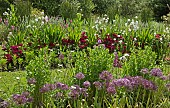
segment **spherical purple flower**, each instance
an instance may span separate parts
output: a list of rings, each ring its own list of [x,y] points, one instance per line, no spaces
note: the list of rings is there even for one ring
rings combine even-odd
[[[111,86],[107,88],[107,93],[110,94],[115,94],[116,92],[116,91],[115,87],[114,87]]]
[[[163,76],[162,70],[158,68],[153,68],[151,71],[151,75],[154,76],[159,77]]]
[[[62,98],[63,97],[63,93],[61,92],[57,92],[54,97],[56,99]]]
[[[69,89],[68,85],[64,84],[62,84],[61,89],[62,90],[68,90]]]
[[[21,105],[22,104],[26,104],[27,102],[27,98],[26,97],[19,94],[15,94],[14,96],[13,94],[13,101],[17,104]]]
[[[3,102],[0,102],[0,108],[8,108],[9,106],[9,102],[5,101],[1,101]]]
[[[87,88],[91,86],[89,85],[91,85],[89,81],[85,81],[83,84],[84,87]]]
[[[84,74],[80,72],[76,74],[75,77],[76,78],[80,80],[85,78]]]
[[[93,83],[98,90],[100,90],[102,87],[102,83],[98,81],[96,81]]]
[[[113,79],[113,78],[112,74],[107,71],[103,71],[99,76],[99,79],[105,80],[109,81]]]
[[[76,99],[79,97],[80,93],[80,92],[76,90],[73,90],[68,94],[71,98]]]
[[[142,68],[140,72],[144,74],[150,73],[148,72],[150,71],[146,68],[143,69]]]
[[[157,88],[157,86],[152,82],[148,80],[144,79],[143,78],[142,85],[145,89],[154,90],[158,89]]]
[[[27,80],[28,84],[35,84],[36,82],[35,78],[30,78]]]
[[[161,76],[160,79],[163,80],[167,80],[168,79],[167,76]]]

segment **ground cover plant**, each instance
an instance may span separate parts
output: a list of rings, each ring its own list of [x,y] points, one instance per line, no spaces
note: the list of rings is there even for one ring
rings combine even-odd
[[[80,0],[75,0],[71,3],[66,0],[61,3],[60,12],[63,17],[48,16],[43,12],[49,12],[31,8],[30,9],[30,15],[18,15],[17,7],[23,4],[13,5],[11,3],[9,8],[4,13],[2,18],[0,18],[0,72],[0,107],[5,108],[78,108],[110,108],[108,107],[114,108],[118,107],[123,108],[155,108],[157,107],[166,108],[170,107],[170,51],[170,28],[168,24],[164,22],[159,23],[154,21],[142,21],[140,18],[131,16],[131,18],[127,18],[116,13],[114,16],[104,14],[100,16],[90,13],[95,6],[91,0],[86,0],[91,6],[89,9],[86,3]],[[83,8],[82,12],[79,13],[79,6]],[[67,14],[70,9],[72,14]],[[97,2],[96,3],[99,7],[101,4]],[[87,12],[83,10],[87,8]],[[88,13],[86,17],[84,13]],[[65,10],[66,5],[68,8]]]

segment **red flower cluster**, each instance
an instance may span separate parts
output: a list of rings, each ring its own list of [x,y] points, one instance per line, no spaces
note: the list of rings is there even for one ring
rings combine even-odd
[[[88,40],[87,42],[88,37],[86,36],[86,32],[82,32],[81,37],[79,41],[79,48],[82,49],[86,48],[88,45]]]
[[[76,42],[74,40],[63,38],[62,41],[62,45],[67,46],[72,45]]]
[[[118,35],[114,33],[114,35],[113,33],[111,37],[110,34],[107,34],[105,39],[103,40],[103,44],[105,44],[105,47],[109,49],[110,52],[114,52],[115,49],[116,51],[117,47],[119,51],[120,49],[122,52],[123,53],[127,52],[126,51],[126,46],[124,46],[124,41],[123,43],[124,39],[121,35]],[[121,46],[123,46],[122,49],[121,48]]]

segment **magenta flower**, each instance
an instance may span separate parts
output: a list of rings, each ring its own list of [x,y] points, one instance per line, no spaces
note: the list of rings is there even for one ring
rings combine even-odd
[[[89,81],[85,81],[83,84],[84,87],[87,88],[91,86],[89,85],[91,85]]]
[[[96,81],[93,83],[98,90],[100,90],[102,87],[102,83],[98,81]]]
[[[75,77],[76,78],[80,80],[85,78],[84,74],[80,72],[76,74]]]
[[[27,80],[28,84],[35,84],[36,83],[36,79],[34,78],[30,78]]]
[[[151,75],[154,76],[159,77],[163,76],[162,70],[158,68],[153,68],[151,71]]]
[[[116,92],[116,91],[115,87],[110,86],[110,87],[107,88],[107,93],[112,95],[113,94],[117,93]]]
[[[144,74],[150,73],[148,72],[150,71],[146,68],[145,68],[140,71],[140,72]]]
[[[103,71],[99,76],[99,79],[105,80],[109,81],[113,79],[113,78],[112,74],[107,71]]]

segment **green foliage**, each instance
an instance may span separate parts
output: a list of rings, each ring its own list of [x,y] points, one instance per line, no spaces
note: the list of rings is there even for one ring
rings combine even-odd
[[[147,46],[146,46],[144,50],[140,50],[132,49],[131,54],[129,60],[126,61],[123,66],[123,71],[124,75],[136,76],[140,75],[140,70],[144,68],[146,68],[150,69],[154,67],[156,58],[156,53],[154,52],[152,52],[152,48]]]
[[[167,15],[169,13],[169,9],[167,5],[170,5],[170,0],[152,0],[151,2],[153,13],[154,11],[154,16],[157,21],[162,21],[161,17],[164,15]]]
[[[33,7],[41,10],[44,10],[45,14],[51,16],[55,16],[59,15],[59,8],[62,1],[63,0],[30,0],[30,2],[31,2]]]
[[[43,49],[41,49],[41,52],[40,50],[38,56],[35,56],[35,59],[34,59],[30,61],[28,66],[26,67],[27,75],[27,80],[34,79],[35,79],[36,82],[35,85],[30,84],[28,88],[28,89],[31,93],[32,97],[33,95],[34,100],[33,107],[39,107],[41,103],[44,103],[48,101],[47,97],[39,91],[42,86],[50,81],[51,72],[49,71],[49,67],[50,65],[49,64],[50,58],[47,53],[47,49],[45,48]]]
[[[86,53],[85,50],[78,53],[76,55],[75,69],[76,73],[80,72],[84,73],[86,77],[85,79],[92,82],[98,80],[98,77],[99,73],[100,73],[105,70],[111,70],[113,66],[113,59],[114,55],[113,54],[109,54],[109,51],[106,49],[102,47],[104,46],[99,46],[94,49],[88,48]]]
[[[80,9],[81,7],[81,11],[79,11],[83,14],[83,18],[90,18],[93,10],[94,8],[95,7],[93,2],[91,1],[93,0],[77,0],[80,2],[81,6]]]
[[[24,1],[22,0],[15,0],[15,5],[16,11],[15,9],[16,13],[16,15],[19,19],[20,17],[20,20],[22,20],[26,17],[30,17],[31,11],[31,2],[30,4],[29,0]]]
[[[66,19],[69,18],[69,19],[73,19],[77,17],[77,13],[80,6],[80,3],[76,0],[65,0],[61,3],[60,8],[60,13],[62,16],[63,17]]]

